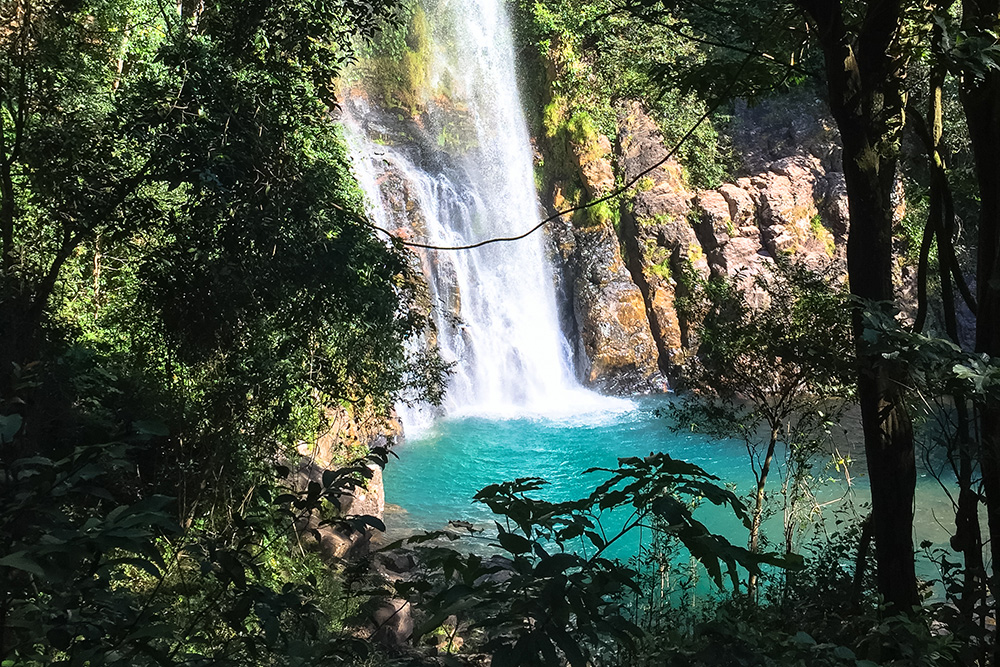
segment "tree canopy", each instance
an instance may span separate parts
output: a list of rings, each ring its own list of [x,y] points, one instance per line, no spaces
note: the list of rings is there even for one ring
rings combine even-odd
[[[24,368],[43,357],[99,367],[112,381],[91,389],[120,394],[66,397],[101,404],[118,429],[142,418],[167,420],[173,443],[186,442],[208,458],[295,441],[288,423],[316,421],[321,404],[372,402],[383,412],[402,393],[433,391],[438,366],[411,364],[403,344],[422,329],[422,317],[409,306],[414,285],[405,258],[361,222],[362,196],[350,173],[340,129],[333,120],[335,77],[352,56],[352,40],[369,37],[391,17],[391,3],[317,2],[214,3],[177,8],[155,2],[39,3],[25,0],[11,5],[2,36],[0,222],[4,234],[2,287],[4,392],[8,402],[19,394],[10,368]],[[52,435],[43,403],[24,395],[22,439],[37,443]],[[44,387],[49,368],[37,371]],[[179,465],[179,452],[163,460]]]

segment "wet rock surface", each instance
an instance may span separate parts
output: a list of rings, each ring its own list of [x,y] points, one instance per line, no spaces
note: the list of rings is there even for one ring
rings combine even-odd
[[[609,394],[626,394],[659,390],[662,382],[657,364],[657,348],[646,312],[643,296],[623,262],[618,240],[613,229],[605,225],[577,227],[570,220],[560,219],[552,231],[571,305],[571,317],[579,336],[578,371],[585,384]]]
[[[641,288],[635,283],[622,255],[621,241],[614,226],[614,215],[596,216],[581,214],[559,216],[547,229],[551,255],[557,270],[557,291],[563,304],[563,328],[567,338],[574,342],[577,373],[583,384],[608,394],[630,394],[660,391],[666,386],[658,364],[659,355],[657,343]],[[571,208],[573,204],[566,194],[578,185],[590,199],[602,197],[615,188],[614,150],[611,141],[604,135],[592,134],[584,141],[571,141],[565,146],[572,174],[551,184],[551,198],[546,214]]]

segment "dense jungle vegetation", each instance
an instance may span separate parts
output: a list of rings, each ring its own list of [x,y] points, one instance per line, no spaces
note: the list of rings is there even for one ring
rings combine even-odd
[[[800,554],[788,538],[766,547],[759,539],[769,465],[757,469],[758,492],[747,502],[699,467],[659,454],[621,461],[586,498],[557,504],[536,499],[541,480],[525,479],[487,487],[475,498],[497,514],[497,537],[488,556],[449,546],[453,533],[419,536],[393,546],[418,562],[419,576],[388,583],[365,560],[330,564],[304,549],[296,525],[312,512],[350,532],[382,527],[380,520],[339,514],[341,500],[388,460],[386,449],[348,448],[321,480],[298,488],[285,483],[300,443],[315,441],[335,412],[386,418],[398,400],[437,400],[447,369],[433,354],[413,352],[426,322],[404,243],[385,243],[367,223],[335,115],[339,77],[350,63],[389,68],[403,108],[420,44],[420,10],[390,0],[3,0],[0,17],[0,665],[304,665],[373,664],[612,665],[994,665],[1000,548],[1000,170],[1000,2],[996,0],[807,0],[703,3],[693,0],[521,0],[510,4],[537,136],[612,134],[615,103],[638,98],[649,108],[695,184],[715,185],[735,166],[725,140],[727,105],[812,86],[828,105],[842,137],[851,223],[847,256],[849,288],[781,261],[758,289],[770,293],[769,306],[755,310],[734,284],[691,281],[685,306],[703,321],[700,354],[689,363],[690,383],[700,394],[669,418],[744,441],[764,462],[787,450],[786,531],[796,529],[809,458],[852,405],[860,410],[872,497],[871,515],[860,522],[846,517]],[[914,569],[913,514],[916,456],[926,449],[947,459],[954,471],[952,549],[935,553],[943,594],[928,600]],[[383,597],[406,598],[416,606],[411,648],[388,652],[357,633]],[[666,586],[664,574],[678,551],[697,559],[719,591],[711,600]],[[729,508],[748,528],[748,547],[732,545],[694,517],[704,502]],[[901,260],[917,265],[918,305],[912,326],[900,324],[892,275]],[[627,563],[606,554],[624,534],[641,527],[654,536]],[[975,341],[961,340],[955,321],[962,302],[975,317]],[[902,225],[894,222],[896,179],[902,179],[910,212]],[[629,519],[611,534],[599,522],[611,510]]]

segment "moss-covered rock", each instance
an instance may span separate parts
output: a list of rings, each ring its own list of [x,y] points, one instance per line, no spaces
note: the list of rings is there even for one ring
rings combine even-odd
[[[365,92],[379,105],[387,109],[400,109],[411,115],[416,115],[425,104],[429,69],[430,49],[429,23],[424,9],[418,4],[412,4],[409,20],[401,29],[387,31],[371,46],[362,53],[349,78],[350,82],[365,81]]]

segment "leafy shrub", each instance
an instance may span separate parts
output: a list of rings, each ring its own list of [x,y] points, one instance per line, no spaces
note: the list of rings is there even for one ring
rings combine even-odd
[[[265,487],[220,530],[199,522],[183,529],[176,523],[173,500],[159,495],[126,502],[116,498],[119,477],[134,468],[123,443],[81,448],[61,460],[34,457],[5,460],[0,467],[0,577],[3,583],[0,616],[5,629],[0,646],[0,661],[20,667],[51,664],[103,666],[162,665],[350,665],[370,651],[364,643],[341,635],[340,617],[333,607],[342,597],[333,573],[317,559],[289,555],[288,533],[294,518],[362,483],[359,465],[324,477],[324,485],[311,485],[304,493],[274,498]],[[374,522],[370,517],[345,517],[334,520],[356,528]]]

